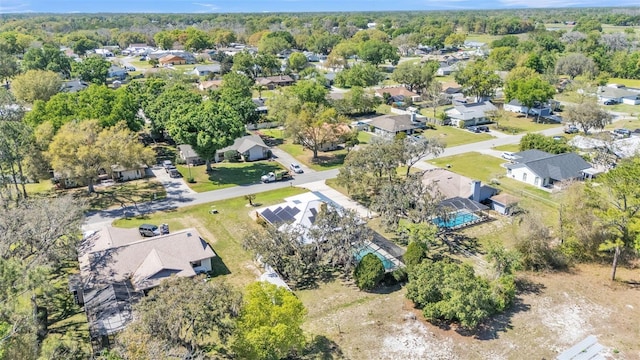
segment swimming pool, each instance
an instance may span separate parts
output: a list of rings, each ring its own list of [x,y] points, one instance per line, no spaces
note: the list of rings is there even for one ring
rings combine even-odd
[[[392,270],[396,268],[397,266],[391,260],[387,258],[382,254],[367,245],[361,250],[356,253],[355,257],[358,262],[366,255],[370,253],[372,253],[378,257],[381,260],[386,271]]]
[[[462,226],[466,224],[474,222],[480,219],[480,217],[468,211],[462,210],[454,213],[450,213],[447,220],[440,217],[433,219],[432,222],[440,228],[453,228]]]

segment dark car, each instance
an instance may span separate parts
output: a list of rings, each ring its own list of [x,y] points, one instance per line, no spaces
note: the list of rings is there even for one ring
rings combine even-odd
[[[631,131],[627,129],[621,128],[617,129],[616,128],[613,132],[618,135],[624,137],[630,137],[631,135]]]
[[[565,133],[570,134],[578,133],[579,131],[579,130],[576,126],[572,125],[566,127],[564,131]]]
[[[158,236],[161,234],[158,226],[151,224],[143,224],[139,226],[139,232],[141,236],[146,237],[151,237]]]
[[[477,129],[483,132],[489,132],[490,130],[488,126],[478,126]]]
[[[611,99],[608,100],[604,101],[604,105],[616,105],[618,101]]]
[[[176,169],[172,169],[168,171],[171,178],[178,178],[182,177],[181,173]]]
[[[481,132],[478,127],[474,126],[469,126],[471,127],[467,127],[467,131],[468,130],[475,133],[479,133]]]

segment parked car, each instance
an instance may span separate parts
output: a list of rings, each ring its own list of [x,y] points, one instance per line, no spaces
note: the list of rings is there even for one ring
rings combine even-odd
[[[161,233],[159,227],[155,225],[151,224],[143,224],[139,226],[139,232],[141,236],[146,237],[150,237],[159,236]]]
[[[177,171],[177,169],[174,165],[170,165],[165,167],[165,171],[169,174],[173,171]]]
[[[475,133],[480,133],[481,131],[477,128],[479,127],[473,126],[469,126],[471,127],[467,127],[467,131],[468,130]]]
[[[478,126],[477,129],[483,132],[489,132],[490,130],[488,126],[484,126],[484,125],[482,126]]]
[[[565,128],[564,132],[567,134],[571,134],[578,133],[579,131],[579,129],[574,125],[569,125],[569,126]]]
[[[617,101],[613,99],[609,99],[609,100],[604,101],[604,105],[616,105],[617,103]]]
[[[166,169],[168,166],[172,166],[173,165],[171,161],[169,160],[165,160],[162,162],[162,166]]]
[[[517,157],[511,152],[503,152],[501,156],[503,158],[510,161],[516,160]]]
[[[291,163],[290,165],[290,169],[295,173],[299,173],[297,174],[303,173],[303,170],[299,164],[295,163]]]
[[[630,137],[631,135],[631,131],[627,129],[621,128],[617,129],[616,129],[612,132],[615,134],[622,137]]]
[[[178,178],[182,177],[181,173],[176,169],[172,169],[168,171],[171,178]]]

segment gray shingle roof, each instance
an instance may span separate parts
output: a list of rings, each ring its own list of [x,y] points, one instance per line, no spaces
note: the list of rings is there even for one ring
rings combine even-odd
[[[519,160],[519,163],[506,165],[507,169],[512,169],[524,167],[528,167],[535,174],[542,178],[547,178],[558,181],[580,177],[582,171],[591,168],[591,165],[578,155],[574,153],[567,153],[555,155],[536,150],[527,150],[532,153],[525,154],[532,159],[525,162],[525,158]],[[515,154],[517,155],[527,153],[527,151]],[[545,154],[548,156],[543,156]]]
[[[395,133],[408,130],[420,128],[420,125],[412,122],[410,115],[396,115],[394,116],[384,115],[375,118],[371,120],[370,125],[391,133]]]

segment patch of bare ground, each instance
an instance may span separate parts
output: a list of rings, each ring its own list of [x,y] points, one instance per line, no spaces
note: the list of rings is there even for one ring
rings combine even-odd
[[[404,288],[384,289],[377,293],[366,293],[337,281],[322,285],[317,289],[296,292],[309,311],[304,329],[311,334],[323,335],[336,342],[346,358],[353,359],[553,359],[560,353],[590,335],[596,335],[599,342],[607,348],[602,354],[608,359],[640,359],[640,287],[634,285],[640,282],[639,270],[619,269],[617,282],[608,281],[610,268],[600,265],[579,265],[571,273],[522,274],[519,293],[514,306],[505,313],[494,317],[472,334],[446,325],[436,326],[424,320],[419,310],[413,308],[412,303],[405,299]]]

